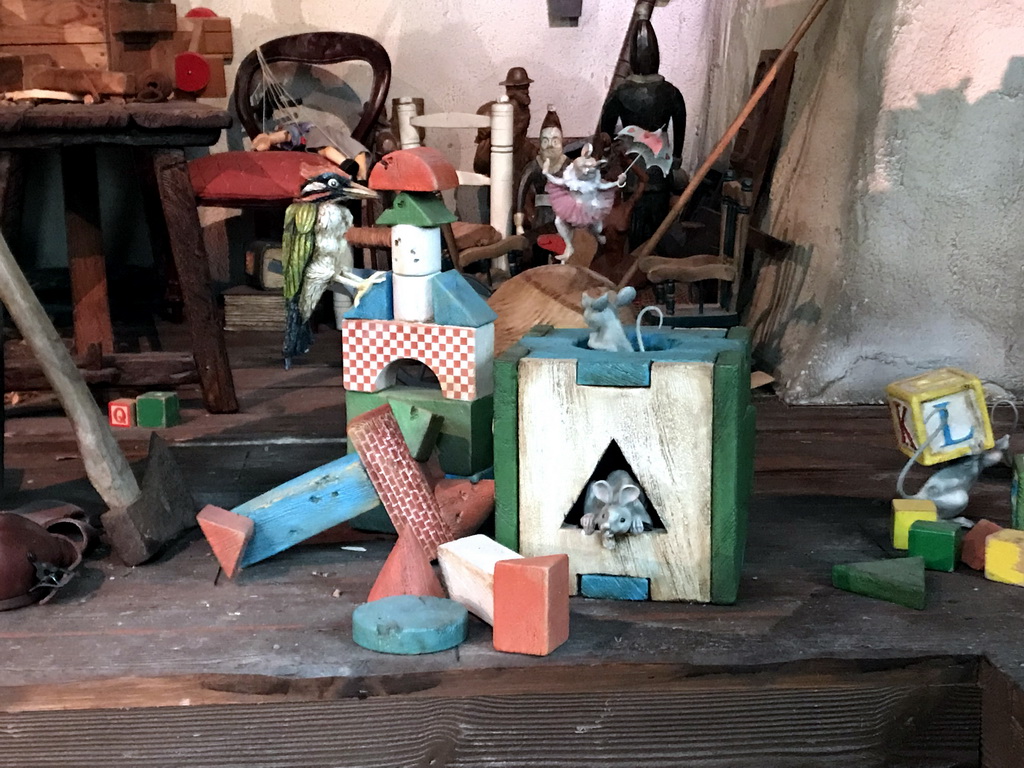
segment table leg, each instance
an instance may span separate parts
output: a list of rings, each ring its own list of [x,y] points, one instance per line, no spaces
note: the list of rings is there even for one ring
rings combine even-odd
[[[75,352],[83,355],[91,344],[99,344],[104,354],[111,354],[114,350],[107,286],[106,269],[101,236],[97,172],[95,149],[83,146],[63,149],[61,155],[68,257],[72,294]]]
[[[238,411],[238,406],[222,326],[216,309],[208,260],[203,243],[198,213],[183,151],[179,149],[160,148],[153,150],[152,159],[172,252],[180,280],[186,322],[189,326],[197,368],[207,409],[214,413],[228,413]]]

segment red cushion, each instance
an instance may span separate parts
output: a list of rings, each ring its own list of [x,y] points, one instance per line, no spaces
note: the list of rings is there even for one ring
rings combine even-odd
[[[306,179],[328,171],[339,172],[338,166],[315,153],[282,151],[230,151],[199,158],[189,163],[190,177],[196,196],[200,202],[214,201],[227,205],[236,202],[241,206],[248,202],[289,201],[297,195],[302,184]]]

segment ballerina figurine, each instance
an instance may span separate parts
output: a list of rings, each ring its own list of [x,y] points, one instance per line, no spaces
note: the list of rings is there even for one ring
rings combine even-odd
[[[583,146],[580,157],[568,165],[560,177],[550,175],[547,160],[542,169],[547,179],[546,189],[555,218],[555,227],[565,242],[565,251],[557,257],[563,264],[573,255],[572,234],[573,229],[588,229],[601,244],[606,240],[602,234],[604,220],[613,208],[615,190],[625,185],[625,173],[621,174],[616,181],[603,181],[599,170],[602,162],[592,157],[593,147],[589,143]]]

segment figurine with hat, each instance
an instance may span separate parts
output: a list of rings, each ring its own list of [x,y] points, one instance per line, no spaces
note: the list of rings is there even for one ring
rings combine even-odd
[[[534,82],[523,67],[513,67],[508,70],[505,79],[498,84],[505,87],[506,94],[513,106],[513,179],[520,178],[527,164],[536,157],[538,149],[535,143],[527,137],[531,115],[530,110],[531,100],[528,87]],[[477,146],[473,165],[475,172],[490,175],[490,130],[481,128],[476,137]],[[477,114],[489,116],[492,102],[488,102],[477,109]]]

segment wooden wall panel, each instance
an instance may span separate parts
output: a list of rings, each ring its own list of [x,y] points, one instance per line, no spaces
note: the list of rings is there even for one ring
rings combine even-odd
[[[57,44],[104,44],[106,40],[106,30],[103,0],[0,0],[0,45]]]

